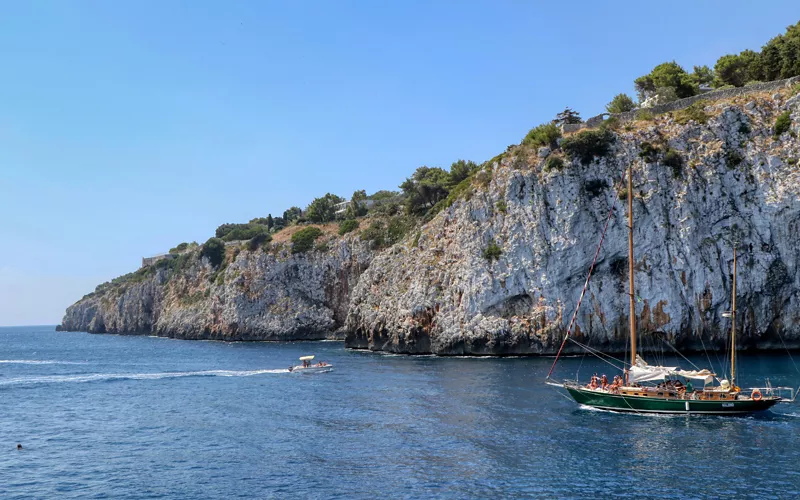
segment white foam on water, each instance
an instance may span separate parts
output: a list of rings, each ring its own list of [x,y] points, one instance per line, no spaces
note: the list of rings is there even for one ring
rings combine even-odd
[[[19,364],[42,365],[62,364],[65,365],[77,365],[88,364],[83,362],[57,361],[59,360],[0,360],[0,364]]]
[[[269,370],[249,370],[245,371],[219,370],[149,373],[98,373],[90,374],[56,375],[12,378],[0,381],[0,387],[7,386],[34,385],[41,384],[98,382],[122,380],[155,380],[172,378],[195,377],[242,377],[266,374],[290,373],[287,369],[271,369]]]

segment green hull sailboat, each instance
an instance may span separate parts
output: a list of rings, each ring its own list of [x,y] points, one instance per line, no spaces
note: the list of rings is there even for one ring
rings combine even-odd
[[[731,312],[724,315],[731,317],[731,351],[730,380],[720,379],[708,369],[683,370],[676,366],[671,367],[650,365],[637,354],[634,290],[634,279],[632,177],[632,165],[629,165],[627,175],[627,191],[629,296],[630,362],[620,361],[624,367],[622,373],[609,382],[604,374],[601,379],[595,375],[587,385],[570,380],[560,384],[549,380],[567,340],[572,340],[594,354],[599,354],[569,337],[579,308],[585,294],[611,218],[614,212],[614,206],[610,211],[588,276],[565,336],[547,379],[548,384],[564,388],[578,404],[598,409],[618,412],[673,414],[741,415],[766,410],[779,402],[794,401],[794,392],[792,388],[770,386],[743,390],[736,386],[736,254],[734,246]],[[702,389],[694,389],[693,383],[702,383]],[[788,397],[780,397],[788,392]]]

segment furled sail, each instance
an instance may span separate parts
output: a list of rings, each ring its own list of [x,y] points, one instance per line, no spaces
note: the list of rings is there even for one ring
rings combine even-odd
[[[713,381],[714,374],[707,369],[699,370],[682,370],[678,367],[653,366],[646,363],[641,357],[637,355],[636,360],[636,364],[629,369],[629,383],[663,380],[670,375],[676,375],[687,378],[702,380],[706,383]]]

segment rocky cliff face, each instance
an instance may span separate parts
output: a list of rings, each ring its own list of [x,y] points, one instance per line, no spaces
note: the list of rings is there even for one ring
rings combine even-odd
[[[478,187],[426,225],[416,243],[408,240],[377,257],[356,286],[347,321],[349,347],[410,353],[497,355],[555,353],[575,308],[610,208],[616,199],[617,213],[612,221],[594,275],[576,320],[575,339],[596,348],[624,351],[627,340],[627,232],[624,209],[616,188],[629,164],[634,164],[635,278],[640,348],[662,349],[661,336],[685,348],[719,345],[726,340],[731,323],[720,315],[730,307],[733,244],[739,247],[738,300],[740,338],[743,346],[780,347],[782,337],[789,345],[800,346],[800,279],[798,269],[800,250],[800,153],[795,135],[800,123],[800,99],[784,92],[753,96],[705,105],[706,124],[691,120],[683,124],[669,114],[619,127],[612,154],[586,165],[571,161],[560,171],[545,171],[542,154],[520,148],[493,164],[487,187]],[[784,110],[791,110],[792,132],[773,139],[775,118]],[[502,251],[495,260],[486,252],[493,242]]]
[[[61,329],[121,333],[147,333],[189,339],[261,340],[317,339],[347,330],[347,347],[409,353],[497,355],[554,353],[578,301],[610,207],[617,206],[592,280],[576,320],[575,339],[596,348],[623,351],[627,340],[627,232],[619,185],[629,164],[634,170],[636,314],[642,349],[662,349],[661,337],[687,349],[722,345],[728,335],[729,321],[720,315],[730,307],[732,246],[739,247],[738,299],[740,340],[745,347],[800,346],[800,244],[800,148],[795,137],[800,130],[800,99],[787,90],[710,103],[687,121],[670,114],[618,126],[612,152],[585,165],[575,160],[558,169],[545,169],[547,152],[517,146],[477,174],[458,200],[402,242],[378,254],[356,236],[332,240],[327,249],[294,256],[275,243],[269,251],[239,251],[220,272],[194,254],[179,271],[159,269],[121,284],[106,284],[68,309]],[[774,139],[772,129],[778,115],[786,110],[791,112],[792,130]]]
[[[229,265],[217,271],[196,253],[188,255],[185,266],[176,271],[156,265],[153,271],[117,284],[107,284],[67,309],[61,330],[101,333],[139,333],[187,339],[252,340],[286,340],[331,338],[343,324],[347,314],[350,292],[374,255],[368,244],[353,236],[328,242],[328,249],[293,255],[280,245],[273,245],[268,251],[229,249]]]

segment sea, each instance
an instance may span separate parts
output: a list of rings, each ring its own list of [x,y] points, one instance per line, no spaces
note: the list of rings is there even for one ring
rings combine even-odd
[[[745,417],[683,416],[649,416],[604,412],[580,407],[560,390],[543,383],[554,358],[469,358],[390,355],[346,349],[341,342],[260,342],[238,343],[172,340],[163,338],[56,332],[50,326],[0,328],[0,498],[172,498],[191,499],[222,498],[637,498],[800,498],[800,402],[780,404],[772,411]],[[789,354],[740,355],[740,386],[763,385],[767,376],[773,385],[800,386],[800,376]],[[595,358],[571,357],[559,361],[554,378],[583,378],[612,369]],[[291,373],[286,369],[306,354],[331,363],[334,371],[318,374]]]

